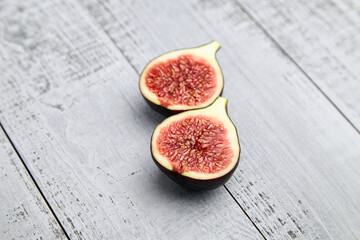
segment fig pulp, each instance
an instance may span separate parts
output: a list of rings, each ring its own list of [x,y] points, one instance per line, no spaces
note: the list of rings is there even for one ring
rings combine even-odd
[[[223,76],[219,65],[216,59],[215,55],[220,46],[218,42],[213,41],[208,44],[195,48],[178,50],[166,53],[154,59],[146,66],[141,74],[139,82],[140,91],[147,101],[156,106],[160,106],[172,111],[182,111],[207,107],[221,94],[223,87]]]
[[[235,170],[238,164],[240,153],[240,146],[236,129],[232,122],[228,116],[226,111],[227,99],[218,96],[216,101],[208,107],[200,109],[183,112],[165,119],[161,124],[156,127],[153,133],[151,141],[151,150],[153,159],[159,168],[172,179],[184,186],[194,189],[212,189],[223,185],[231,176]]]

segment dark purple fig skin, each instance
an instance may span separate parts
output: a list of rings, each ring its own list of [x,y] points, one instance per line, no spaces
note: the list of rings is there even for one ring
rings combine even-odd
[[[170,110],[160,105],[158,105],[150,101],[144,97],[144,98],[146,102],[149,106],[152,109],[157,112],[166,117],[169,117],[178,113],[183,112],[181,111],[176,111]]]
[[[182,186],[193,190],[200,190],[202,191],[207,190],[211,190],[219,187],[225,184],[231,177],[239,164],[240,156],[236,164],[230,172],[225,175],[221,176],[221,177],[208,180],[204,180],[196,179],[188,177],[167,169],[160,164],[159,163],[153,156],[151,142],[150,144],[150,149],[152,156],[153,160],[160,170],[164,173],[171,179]]]
[[[158,105],[150,101],[146,98],[143,95],[143,97],[148,105],[150,106],[150,108],[164,116],[167,117],[180,113],[186,111],[190,111],[188,110],[171,110],[164,107],[160,105]],[[223,91],[223,87],[222,89],[219,96],[222,96]],[[213,102],[209,104],[210,106]]]

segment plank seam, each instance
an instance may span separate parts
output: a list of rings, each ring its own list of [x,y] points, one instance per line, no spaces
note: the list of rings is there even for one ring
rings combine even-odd
[[[64,227],[57,216],[56,215],[53,209],[50,204],[47,200],[39,185],[38,185],[36,181],[19,152],[15,146],[13,142],[3,126],[1,122],[0,123],[0,127],[4,133],[15,152],[17,156],[18,156],[22,163],[25,168],[26,171],[29,175],[35,186],[39,192],[45,202],[51,213],[54,217],[56,221],[64,233],[66,237],[66,238],[70,240],[70,238]]]
[[[248,16],[250,20],[254,22],[255,25],[263,31],[263,32],[278,49],[292,62],[295,64],[295,65],[305,76],[320,92],[332,105],[345,119],[355,130],[359,135],[360,133],[360,129],[357,128],[351,121],[327,95],[306,72],[295,60],[281,45],[265,28],[250,12],[240,1],[241,0],[234,0],[235,4],[238,5],[241,10]]]
[[[223,185],[226,190],[230,195],[233,199],[243,212],[253,225],[258,231],[262,237],[266,240],[267,240],[263,233],[261,231],[257,226],[252,220],[249,215],[248,215],[244,209],[237,200],[231,192],[226,186],[227,185]]]

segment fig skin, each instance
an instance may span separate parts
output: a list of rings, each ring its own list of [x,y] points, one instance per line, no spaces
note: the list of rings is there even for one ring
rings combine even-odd
[[[191,178],[167,169],[160,164],[159,163],[152,154],[152,158],[155,163],[160,170],[171,179],[175,182],[184,187],[192,190],[203,191],[215,189],[225,184],[231,177],[237,168],[240,160],[240,155],[236,164],[230,172],[225,175],[218,178],[211,179],[207,180],[203,180]],[[150,151],[151,149],[151,142],[150,144]]]
[[[150,101],[146,98],[143,95],[143,97],[145,101],[151,109],[157,112],[166,117],[167,117],[183,112],[188,110],[171,110],[160,105],[158,105]],[[219,96],[221,97],[223,92],[224,87],[224,83]],[[213,102],[209,104],[210,106]],[[216,100],[215,98],[214,102]]]
[[[160,105],[158,105],[150,101],[144,97],[143,97],[148,106],[153,110],[159,113],[165,117],[168,117],[181,112],[183,111],[178,111],[172,110],[165,108]]]
[[[236,127],[232,121],[229,117],[227,113],[227,99],[221,98],[223,97],[218,97],[213,104],[208,107],[201,109],[194,110],[181,113],[177,116],[173,116],[167,119],[156,128],[153,133],[151,138],[150,145],[150,150],[153,160],[160,170],[170,178],[177,183],[184,187],[194,190],[209,190],[217,188],[221,186],[227,182],[231,177],[237,168],[240,158],[241,149]],[[156,148],[156,138],[160,135],[155,135],[156,129],[161,126],[165,121],[172,121],[169,119],[182,119],[178,116],[184,116],[185,113],[187,117],[199,115],[199,111],[206,116],[207,114],[203,112],[209,112],[213,115],[226,115],[218,118],[219,121],[225,121],[226,118],[227,123],[223,122],[225,126],[230,130],[232,127],[233,135],[237,136],[235,141],[233,137],[233,142],[232,146],[236,145],[238,147],[232,148],[234,152],[234,157],[232,161],[236,161],[236,163],[231,167],[230,171],[225,174],[220,176],[216,176],[212,178],[204,179],[198,179],[195,177],[186,176],[162,165],[156,158],[157,153]],[[153,147],[153,140],[155,145]]]
[[[196,47],[192,48],[179,49],[165,53],[151,60],[145,67],[142,71],[140,75],[139,85],[139,89],[142,95],[149,106],[154,110],[165,116],[170,116],[185,111],[204,108],[212,104],[217,98],[217,97],[221,96],[224,88],[224,83],[222,70],[219,64],[215,54],[220,48],[220,44],[215,41]],[[149,96],[153,94],[151,92],[149,95],[149,91],[145,85],[145,77],[146,73],[152,66],[158,62],[165,61],[173,58],[169,56],[178,57],[182,55],[190,55],[199,56],[207,60],[210,65],[214,68],[217,74],[216,78],[217,84],[217,89],[213,96],[208,100],[198,105],[191,106],[185,105],[177,105],[176,109],[171,108],[176,105],[163,106],[155,96]]]

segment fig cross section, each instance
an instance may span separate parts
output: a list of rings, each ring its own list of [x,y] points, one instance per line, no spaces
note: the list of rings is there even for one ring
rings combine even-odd
[[[152,93],[153,92],[157,96],[161,106],[167,107],[168,106],[179,104],[190,106],[195,106],[208,100],[214,95],[217,86],[215,69],[204,59],[190,55],[183,55],[175,59],[170,59],[165,62],[154,64],[148,71],[146,75],[146,85]]]
[[[220,47],[219,42],[213,41],[209,43],[195,48],[183,49],[166,53],[154,59],[147,64],[140,76],[139,84],[140,90],[145,99],[151,104],[166,109],[179,112],[189,110],[197,109],[206,107],[213,103],[217,97],[221,94],[223,87],[223,75],[215,55]]]
[[[151,145],[151,152],[155,163],[164,173],[174,180],[182,185],[195,189],[212,189],[223,185],[231,176],[237,167],[240,155],[240,146],[237,131],[234,125],[228,116],[226,111],[227,99],[218,96],[216,101],[208,107],[200,109],[183,112],[172,116],[166,119],[156,127],[152,136]]]
[[[185,118],[181,120],[170,123],[168,127],[164,127],[161,131],[157,143],[159,153],[167,157],[171,163],[173,170],[178,173],[189,171],[208,173],[214,173],[224,169],[229,165],[233,154],[229,141],[227,138],[227,131],[223,124],[215,119],[202,115],[197,115],[197,116]]]

